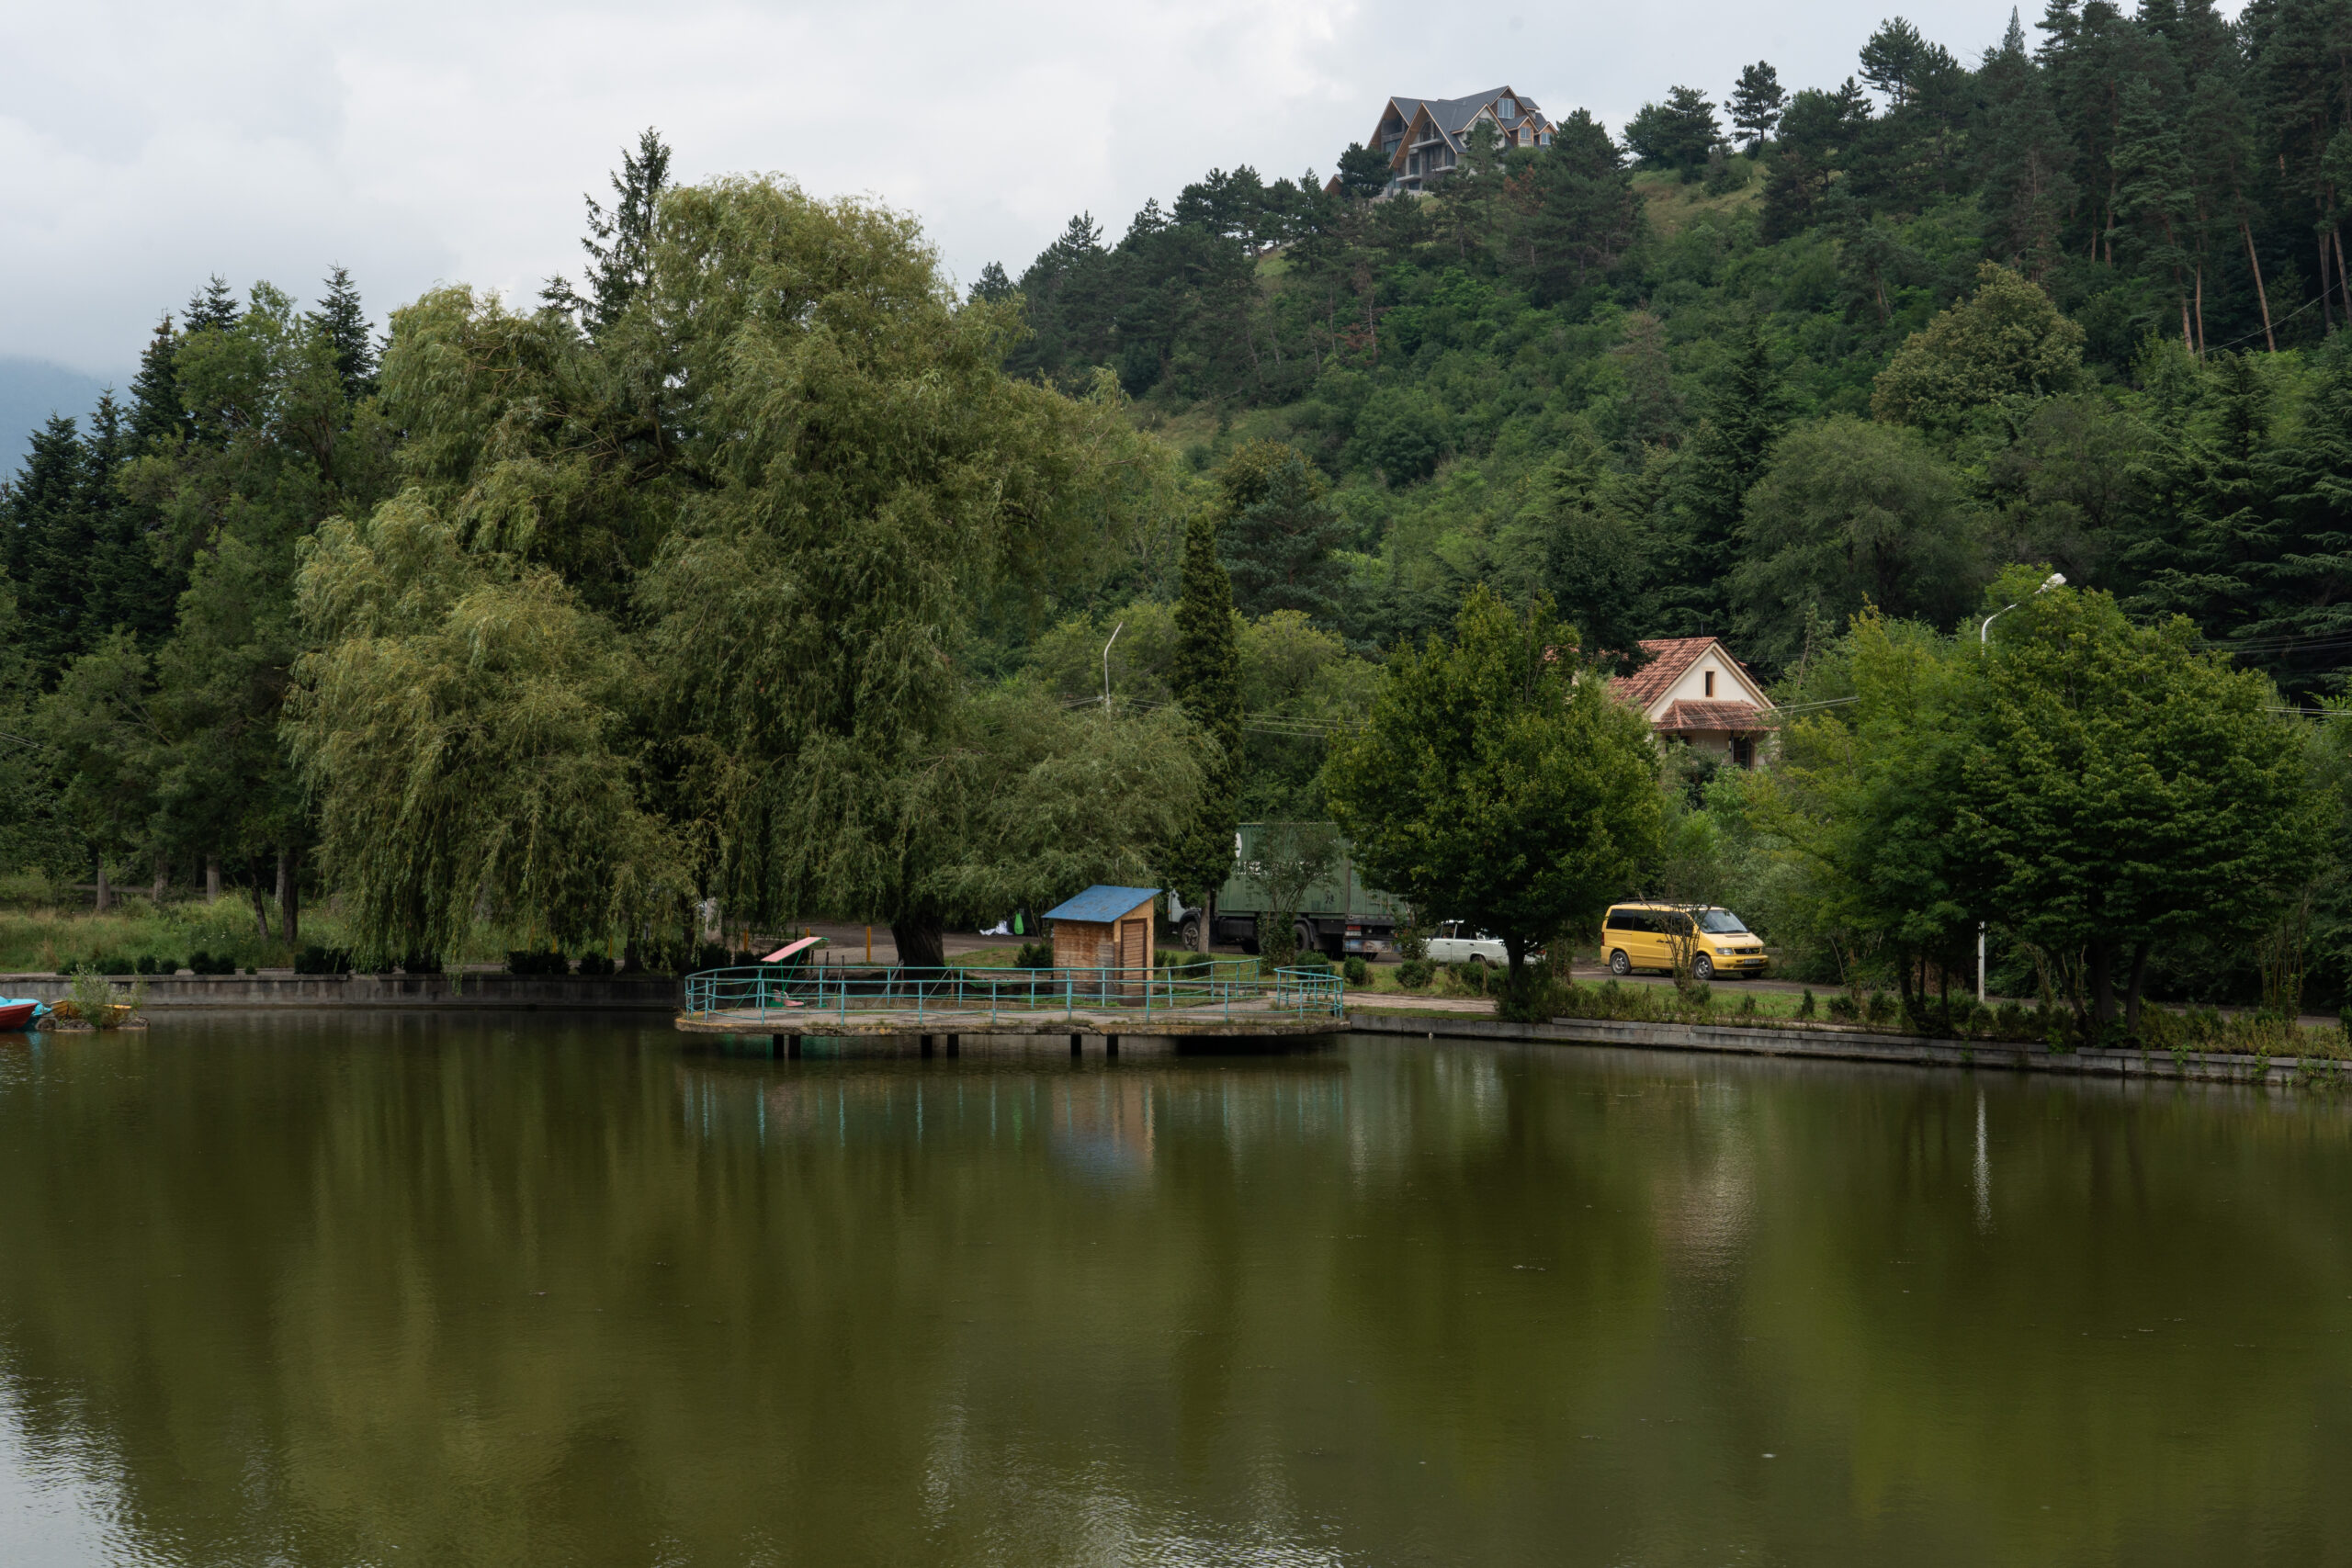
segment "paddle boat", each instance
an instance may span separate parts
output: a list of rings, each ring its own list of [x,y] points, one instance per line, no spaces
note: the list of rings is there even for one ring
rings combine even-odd
[[[51,1010],[49,1004],[35,1000],[0,998],[0,1032],[21,1031],[28,1028]]]

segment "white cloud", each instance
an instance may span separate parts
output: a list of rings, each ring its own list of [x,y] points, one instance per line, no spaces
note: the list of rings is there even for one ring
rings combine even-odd
[[[1745,61],[1770,57],[1792,87],[1843,78],[1886,0],[1525,8],[1520,17],[1385,0],[1018,0],[989,7],[907,0],[857,5],[680,0],[667,6],[421,0],[407,6],[247,3],[203,6],[120,0],[0,11],[0,353],[40,356],[122,378],[155,317],[217,270],[242,288],[262,276],[305,295],[332,263],[346,264],[379,312],[439,280],[463,280],[527,297],[549,272],[577,267],[582,192],[601,189],[623,143],[659,125],[687,179],[739,170],[782,172],[820,195],[866,194],[920,217],[957,277],[999,259],[1016,273],[1080,209],[1115,237],[1136,208],[1216,167],[1250,163],[1270,175],[1329,167],[1390,91],[1451,95],[1509,81],[1555,112],[1586,105],[1612,125],[1678,81],[1724,93]],[[1926,33],[1969,58],[1999,37],[2008,6],[1939,0],[1906,11]]]

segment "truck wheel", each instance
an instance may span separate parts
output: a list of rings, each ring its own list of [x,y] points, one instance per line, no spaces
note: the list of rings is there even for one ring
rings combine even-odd
[[[1182,924],[1180,931],[1180,940],[1187,950],[1194,952],[1206,952],[1201,919],[1197,916],[1188,916]]]
[[[1300,955],[1321,953],[1321,948],[1317,934],[1312,926],[1302,920],[1294,927],[1295,952]]]
[[[1612,976],[1630,976],[1632,968],[1627,955],[1622,949],[1611,952],[1609,958],[1609,967]]]

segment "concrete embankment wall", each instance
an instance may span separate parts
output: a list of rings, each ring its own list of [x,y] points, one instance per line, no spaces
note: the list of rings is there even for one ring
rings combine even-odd
[[[142,1010],[152,1015],[181,1010],[349,1008],[378,1010],[560,1010],[673,1013],[684,1004],[681,981],[670,976],[559,976],[471,974],[462,976],[238,976],[145,977]],[[53,1002],[71,996],[71,980],[55,976],[0,975],[0,995]],[[134,980],[117,976],[112,983],[127,991]]]
[[[1427,1014],[1350,1013],[1346,1026],[1355,1032],[1399,1036],[1583,1043],[1687,1052],[2044,1072],[2097,1077],[2290,1085],[2352,1080],[2352,1063],[2332,1058],[2256,1057],[2233,1054],[2145,1052],[2135,1049],[2091,1049],[2058,1054],[2042,1043],[1953,1040],[1828,1029],[1775,1029],[1609,1021],[1566,1020],[1531,1025],[1433,1011]]]

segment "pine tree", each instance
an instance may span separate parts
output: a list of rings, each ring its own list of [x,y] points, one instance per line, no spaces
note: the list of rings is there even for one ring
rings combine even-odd
[[[1730,103],[1732,121],[1751,152],[1759,149],[1777,125],[1787,97],[1778,80],[1775,69],[1768,62],[1760,61],[1743,68]]]
[[[1908,101],[1929,63],[1931,49],[1915,26],[1900,17],[1883,22],[1861,49],[1860,59],[1861,79],[1886,96],[1894,106],[1901,107]]]
[[[1747,494],[1762,473],[1772,446],[1787,426],[1787,401],[1782,380],[1760,325],[1751,318],[1741,329],[1724,375],[1711,391],[1705,416],[1676,469],[1672,510],[1675,519],[1664,596],[1668,620],[1694,631],[1719,632],[1727,628],[1729,615],[1723,590],[1739,558],[1740,522]]]
[[[193,426],[183,403],[176,379],[175,358],[179,340],[169,311],[164,311],[141,355],[139,369],[132,380],[129,428],[133,448],[141,451],[175,433],[185,436],[193,434]]]
[[[2177,114],[2151,82],[2140,77],[2124,85],[2112,162],[2117,182],[2112,209],[2119,221],[2133,226],[2138,239],[2137,253],[2149,269],[2168,275],[2177,299],[2182,343],[2193,356],[2202,346],[2192,321],[2191,280],[2197,263],[2188,244],[2195,204],[2190,169],[2182,146]]]
[[[1219,533],[1236,601],[1243,614],[1254,617],[1282,610],[1297,610],[1326,624],[1337,618],[1347,573],[1332,554],[1340,543],[1339,519],[1328,498],[1329,484],[1295,448],[1270,440],[1243,445],[1229,459],[1219,476],[1225,512]]]
[[[2076,193],[2065,171],[2071,154],[2039,69],[2026,51],[2023,29],[2014,9],[2002,45],[1987,54],[1977,81],[1986,107],[1982,155],[1982,205],[1995,251],[2013,267],[2038,281],[2061,256],[2060,231]]]
[[[1510,176],[1511,231],[1506,247],[1510,267],[1545,300],[1569,297],[1616,265],[1634,241],[1641,207],[1620,149],[1588,110],[1577,108],[1558,125],[1552,146],[1538,152],[1525,168]]]
[[[1001,263],[991,261],[986,265],[969,291],[970,298],[997,302],[1014,297],[1018,290]]]
[[[343,383],[345,398],[354,404],[375,391],[377,384],[377,353],[361,299],[346,268],[336,264],[324,281],[328,291],[305,320],[332,344],[336,371]]]
[[[191,296],[184,315],[185,333],[190,334],[208,330],[225,329],[234,324],[243,312],[222,275],[213,274],[204,289]]]
[[[2352,637],[2352,336],[2339,333],[2318,357],[2316,382],[2304,407],[2294,444],[2269,455],[2259,554],[2245,570],[2251,603],[2239,637],[2259,649],[2248,656],[2293,694],[2311,694],[2324,687],[2343,688],[2344,647]]]
[[[1242,755],[1242,713],[1239,694],[1238,640],[1230,580],[1219,555],[1216,511],[1205,505],[1196,510],[1187,525],[1181,592],[1175,614],[1179,638],[1170,680],[1179,705],[1198,729],[1204,745],[1204,788],[1199,813],[1170,851],[1169,874],[1177,890],[1198,902],[1217,892],[1230,871],[1238,820]]]
[[[562,276],[549,279],[541,295],[548,305],[574,313],[592,333],[601,332],[616,321],[649,278],[660,197],[668,186],[673,152],[650,126],[641,135],[634,154],[624,148],[622,168],[609,178],[616,200],[609,211],[593,196],[585,197],[590,234],[581,242],[590,260],[583,277],[589,293],[581,296]]]
[[[92,549],[85,456],[74,419],[55,414],[31,438],[30,449],[7,498],[8,574],[17,585],[21,635],[37,682],[45,688],[72,660],[89,646],[92,634],[87,573]]]
[[[1680,170],[1688,180],[1705,164],[1709,151],[1722,140],[1721,128],[1714,112],[1714,106],[1699,88],[1679,85],[1670,87],[1665,103],[1645,103],[1627,123],[1624,137],[1627,146],[1647,165]]]

